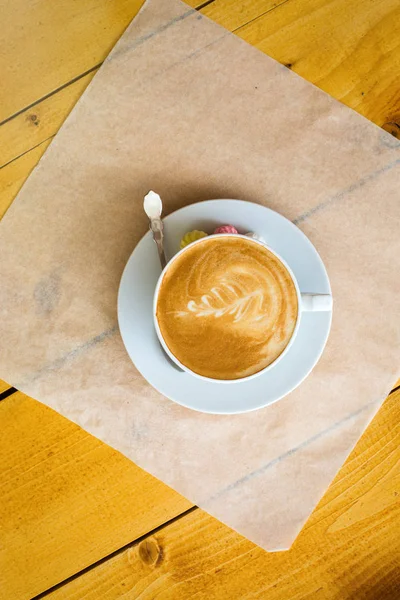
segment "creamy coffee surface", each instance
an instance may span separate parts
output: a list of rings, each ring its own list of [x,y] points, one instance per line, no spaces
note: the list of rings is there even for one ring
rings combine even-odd
[[[295,286],[285,266],[266,248],[246,238],[222,237],[214,238],[210,236],[199,243],[189,247],[168,269],[162,281],[157,302],[157,318],[162,335],[169,349],[181,363],[196,373],[211,378],[229,380],[249,376],[265,368],[281,354],[289,342],[296,324],[298,312],[298,304]]]

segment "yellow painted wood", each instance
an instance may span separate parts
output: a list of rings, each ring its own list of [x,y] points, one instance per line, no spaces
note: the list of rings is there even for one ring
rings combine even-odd
[[[2,380],[0,380],[0,394],[9,389],[10,388],[9,384]]]
[[[400,58],[400,4],[398,0],[290,0],[238,30],[238,35],[316,85],[396,136],[400,138],[400,91],[399,80]]]
[[[0,218],[4,215],[28,176],[38,162],[48,146],[51,140],[44,142],[37,147],[0,169]]]
[[[394,394],[382,413],[368,430],[369,444],[346,465],[290,553],[270,557],[200,511],[168,528],[149,542],[108,562],[56,593],[66,598],[96,598],[137,598],[141,589],[147,590],[143,598],[154,598],[158,589],[164,598],[185,598],[199,592],[199,598],[258,598],[359,600],[394,599],[394,558],[400,554],[392,535],[399,531],[397,473],[393,460],[398,460],[391,436],[400,417],[393,409]],[[5,523],[6,538],[0,528],[0,598],[29,598],[113,551],[189,507],[189,503],[103,444],[98,442],[58,415],[34,401],[18,394],[0,402],[0,431],[6,414],[7,427],[14,427],[0,443],[9,453],[5,466],[0,464],[0,527]],[[88,75],[44,100],[39,100],[101,62],[143,1],[139,0],[86,0],[52,3],[48,0],[37,0],[32,10],[21,0],[11,3],[0,0],[4,51],[0,55],[0,72],[5,75],[0,88],[0,121],[36,103],[0,128],[0,165],[12,160],[0,173],[0,216],[6,209],[93,75]],[[398,130],[398,16],[393,1],[286,0],[276,9],[269,0],[216,0],[201,11],[209,16],[243,37],[298,72],[332,94],[396,135]],[[10,473],[23,483],[11,490]],[[158,559],[157,544],[163,553]]]
[[[11,3],[7,0],[0,0],[0,11],[2,18],[2,51],[0,55],[0,70],[2,81],[0,88],[0,122],[52,92],[102,61],[112,48],[143,3],[143,0],[120,0],[112,2],[105,0],[61,0],[54,2],[47,0],[36,0],[34,4],[27,4],[25,0],[15,0]]]
[[[290,551],[268,554],[202,511],[197,510],[171,524],[49,594],[48,600],[78,600],[154,599],[171,600],[191,598],[202,600],[268,599],[275,600],[398,600],[400,588],[400,390],[390,396],[323,498]]]
[[[200,12],[214,21],[231,31],[235,31],[240,27],[273,10],[288,0],[242,0],[239,2],[236,0],[215,0],[210,4],[206,5]]]
[[[236,31],[244,39],[272,56],[362,114],[396,136],[400,137],[400,94],[397,75],[400,62],[400,5],[397,0],[368,3],[369,10],[365,10],[365,4],[357,0],[307,0],[307,11],[302,0],[285,0],[274,9],[272,1],[254,0],[238,3],[231,0],[216,0],[211,4],[206,6],[201,12],[228,28]],[[17,157],[56,133],[70,111],[94,75],[93,72],[26,110],[0,128],[0,166]],[[343,2],[351,10],[352,19],[350,23]],[[104,40],[104,54],[108,51],[107,40]],[[386,44],[379,43],[383,35]],[[249,24],[237,29],[249,20]],[[89,68],[93,68],[96,63],[91,63]],[[55,82],[49,90],[57,86]]]
[[[31,99],[34,105],[26,108],[0,126],[0,168],[49,138],[56,133],[98,70],[97,66],[103,60],[110,50],[108,36],[97,39],[98,31],[94,29],[95,40],[90,40],[91,30],[86,32],[88,38],[87,43],[97,44],[100,54],[96,54],[96,60],[86,64],[87,70],[91,69],[90,73],[81,77],[76,81],[69,82],[56,93],[52,93],[60,87],[60,73],[56,70],[56,77],[49,85],[46,79],[41,82],[41,96]],[[9,88],[0,88],[0,101],[2,93],[5,105],[9,102],[15,102],[16,97],[7,98],[14,93],[12,84]],[[131,12],[120,12],[116,15],[120,20],[121,33],[132,18]],[[74,77],[80,76],[80,62],[83,56],[79,56],[79,60],[76,65],[71,55],[69,68]],[[84,28],[84,21],[89,18],[91,9],[90,3],[83,3],[80,17]],[[46,48],[41,49],[42,42],[35,40],[35,46],[43,55],[42,60],[48,59],[46,49],[50,41],[45,39]],[[23,88],[25,84],[29,87],[31,79],[29,73],[25,72],[29,80],[20,82]],[[55,38],[52,49],[52,53],[59,52]],[[194,8],[200,3],[193,0],[187,3]],[[72,10],[72,4],[68,3],[62,9],[68,11]],[[17,94],[18,103],[22,92],[21,88]],[[47,64],[44,64],[45,74],[48,78]],[[136,0],[132,9],[141,3]],[[101,12],[101,2],[96,8]],[[18,74],[23,80],[24,72]],[[70,35],[78,35],[73,30]],[[39,78],[45,75],[39,74]]]
[[[5,165],[55,135],[65,119],[96,73],[92,72],[77,81],[67,86],[54,95],[49,97],[0,126],[0,167]]]
[[[0,89],[0,123],[35,102],[46,96],[103,61],[140,8],[145,0],[59,0],[55,3],[51,0],[38,0],[27,4],[26,0],[0,0],[1,28],[2,38],[1,42],[0,63],[1,82]],[[201,4],[192,0],[189,3],[195,6]]]
[[[74,424],[43,405],[18,392],[0,402],[1,459],[0,466],[0,598],[6,600],[29,599],[189,508],[191,503],[162,483],[137,467],[133,463]]]

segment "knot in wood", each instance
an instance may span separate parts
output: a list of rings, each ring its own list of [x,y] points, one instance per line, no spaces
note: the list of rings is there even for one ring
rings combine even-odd
[[[138,551],[140,559],[146,564],[152,566],[156,566],[157,562],[158,564],[162,558],[162,550],[157,541],[153,538],[148,538],[140,543],[139,546]]]

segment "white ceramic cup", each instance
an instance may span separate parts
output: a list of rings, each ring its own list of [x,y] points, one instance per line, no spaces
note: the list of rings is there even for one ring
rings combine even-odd
[[[153,316],[154,326],[159,340],[162,347],[171,360],[184,371],[202,380],[223,384],[232,383],[236,383],[249,380],[259,376],[275,366],[285,355],[289,350],[295,340],[300,324],[301,316],[303,312],[332,311],[332,296],[328,294],[317,294],[309,292],[301,292],[297,281],[291,269],[284,259],[266,244],[257,240],[238,234],[216,234],[202,238],[188,245],[178,252],[167,264],[163,270],[158,280],[155,290],[153,304]],[[296,290],[298,301],[298,312],[296,324],[292,335],[287,345],[281,354],[271,363],[266,367],[258,372],[243,378],[229,380],[225,379],[217,379],[206,377],[196,373],[187,367],[176,358],[167,345],[162,335],[158,322],[156,313],[159,291],[161,287],[164,276],[174,262],[184,253],[195,244],[200,244],[210,240],[211,236],[213,239],[222,238],[235,237],[267,248],[285,267],[290,275]]]

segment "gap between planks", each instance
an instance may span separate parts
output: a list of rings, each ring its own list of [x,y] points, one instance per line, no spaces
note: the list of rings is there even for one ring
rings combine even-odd
[[[17,388],[11,387],[7,389],[0,393],[0,401],[4,400],[5,399],[19,390],[15,389]]]
[[[20,115],[36,106],[36,105],[58,93],[67,87],[78,81],[89,74],[94,72],[98,70],[102,65],[104,61],[101,61],[89,69],[70,80],[59,86],[53,90],[31,103],[25,107],[17,111],[13,114],[4,119],[0,122],[0,126],[1,126],[7,123]],[[199,5],[195,7],[195,10],[199,11],[206,7],[215,2],[215,0],[208,0]],[[6,163],[5,165],[1,165],[0,169],[1,168],[10,163]],[[31,147],[27,152],[32,149]],[[283,0],[285,2],[289,0]],[[14,160],[19,157],[15,157]]]
[[[125,544],[119,548],[70,576],[33,597],[31,600],[39,600],[43,599],[50,594],[63,587],[113,558],[121,554],[130,548],[137,546],[143,541],[149,537],[157,533],[186,516],[199,509],[196,505],[191,507],[172,518]],[[11,388],[1,395],[0,394],[0,400],[4,393],[6,398],[16,392],[15,388]],[[400,389],[400,379],[391,391],[389,396]]]
[[[190,508],[146,533],[139,537],[133,540],[116,550],[88,566],[48,589],[30,599],[33,600],[41,600],[53,592],[59,589],[106,562],[130,548],[136,546],[144,540],[184,517],[199,509],[196,505]]]
[[[101,61],[89,69],[70,80],[17,112],[3,121],[0,125],[8,123],[17,117],[23,115],[28,111],[48,99],[69,88],[86,77],[90,80],[86,84],[77,94],[73,94],[72,102],[60,111],[61,117],[54,125],[54,129],[48,132],[52,135],[44,140],[40,139],[40,143],[50,140],[60,127],[86,86],[103,62]],[[292,4],[287,0],[278,0],[275,4],[271,5],[267,8],[268,2],[265,4],[259,0],[256,3],[258,7],[258,13],[255,11],[246,12],[245,18],[230,20],[232,21],[221,24],[232,32],[240,35],[240,31],[247,28],[252,23],[261,19],[276,9],[279,14],[281,7],[286,9],[288,4]],[[207,8],[204,14],[217,22],[220,22],[218,8],[221,4],[216,0],[209,0],[195,6],[194,0],[191,0],[189,5],[199,11]],[[10,153],[4,157],[5,160],[2,166],[5,166],[37,147],[37,144],[24,148],[23,152],[16,152],[16,157]],[[378,122],[367,114],[368,118],[388,131],[388,125],[392,129],[398,127],[394,121],[387,122],[386,115],[382,122]],[[354,103],[350,102],[348,105],[353,109],[358,110]],[[289,67],[293,66],[283,60],[279,61]],[[303,75],[305,77],[315,84],[314,79]],[[340,96],[330,92],[333,97],[340,98]],[[223,7],[228,0],[221,1]],[[207,11],[209,6],[211,6],[211,11]],[[362,110],[360,114],[365,114]],[[248,1],[243,4],[248,4],[249,0]],[[394,135],[393,131],[389,131]]]
[[[91,73],[94,72],[100,68],[104,61],[102,61],[84,72],[78,75],[69,81],[60,86],[23,108],[8,117],[0,122],[0,126],[4,125],[17,117],[27,111],[34,107],[45,100],[53,96],[74,83]]]
[[[18,391],[17,389],[13,387],[9,387],[9,388],[0,393],[0,401],[4,400],[10,396]],[[390,396],[392,394],[399,390],[400,390],[400,379],[393,388],[388,395]],[[181,514],[186,514],[187,511]],[[177,518],[181,516],[180,514]]]
[[[197,509],[196,506],[191,508],[140,537],[132,541],[110,554],[54,586],[36,596],[33,600],[37,600],[44,597],[51,592],[83,574],[116,555],[121,553],[129,547],[139,544],[142,540],[184,516]],[[44,100],[50,97],[84,77],[86,75],[95,71],[100,67],[102,63],[98,64],[64,84],[56,89],[3,121],[0,125],[5,123],[35,106]],[[0,400],[6,398],[15,392],[15,388],[11,388],[0,394]],[[197,7],[197,10],[204,8],[216,0],[210,0]],[[285,0],[264,13],[265,14],[287,2],[289,0]],[[400,389],[400,385],[396,385],[390,393]],[[259,15],[255,18],[249,21],[250,23],[263,15]],[[234,32],[243,27],[242,25],[234,30]],[[22,154],[25,154],[32,150],[31,148]],[[15,157],[15,159],[20,157]]]

